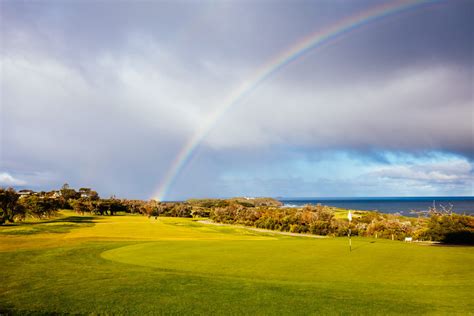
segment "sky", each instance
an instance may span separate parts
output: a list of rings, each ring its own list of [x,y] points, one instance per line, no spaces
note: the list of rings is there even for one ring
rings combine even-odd
[[[264,196],[309,197],[429,196],[474,195],[474,2],[469,0],[437,1],[382,18],[345,33],[307,52],[266,79],[208,125],[208,130],[179,170],[167,181],[183,147],[196,135],[239,86],[250,81],[258,69],[311,34],[375,7],[385,1],[308,0],[136,1],[20,1],[0,0],[0,186],[50,191],[66,183],[73,187],[93,187],[102,196],[149,199],[161,192],[160,199],[176,200],[198,197]]]

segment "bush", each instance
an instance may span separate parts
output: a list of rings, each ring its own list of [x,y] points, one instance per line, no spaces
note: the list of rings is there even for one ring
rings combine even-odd
[[[429,240],[457,244],[459,243],[464,244],[473,244],[474,224],[474,217],[470,216],[451,213],[452,214],[432,214],[423,235],[424,238]]]
[[[202,208],[193,208],[191,212],[192,217],[210,217],[210,212],[212,212],[208,209]]]

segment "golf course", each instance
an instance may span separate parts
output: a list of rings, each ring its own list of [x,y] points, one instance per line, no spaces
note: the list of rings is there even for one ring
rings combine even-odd
[[[473,280],[474,248],[459,246],[439,246],[369,238],[353,238],[353,249],[349,251],[347,238],[339,237],[315,238],[288,236],[273,232],[257,231],[237,226],[220,226],[203,223],[193,219],[160,217],[156,219],[143,216],[81,216],[69,211],[62,211],[58,217],[44,221],[29,221],[0,227],[0,313],[19,314],[77,313],[82,314],[331,314],[471,314],[474,310]]]

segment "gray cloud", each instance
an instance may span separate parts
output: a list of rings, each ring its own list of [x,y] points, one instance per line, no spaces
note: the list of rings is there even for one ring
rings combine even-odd
[[[443,150],[461,153],[472,156],[473,152],[472,95],[472,77],[469,71],[452,67],[436,66],[425,69],[411,69],[403,70],[380,79],[377,83],[360,81],[347,85],[308,89],[275,82],[268,83],[262,87],[250,98],[235,108],[232,113],[225,117],[207,141],[212,146],[220,147],[276,145],[289,144],[319,148],[347,148],[369,150],[373,149],[411,151],[423,151]]]
[[[149,197],[185,142],[236,87],[266,61],[313,31],[379,3],[375,1],[353,2],[316,1],[288,2],[87,2],[35,2],[1,1],[0,5],[1,37],[0,57],[1,111],[1,173],[33,186],[49,188],[68,182],[74,186],[95,186],[103,195],[116,194],[133,197]],[[453,3],[441,3],[372,24],[308,54],[268,80],[222,118],[202,145],[198,159],[187,168],[172,190],[174,196],[201,195],[232,195],[236,193],[272,195],[294,186],[306,192],[320,186],[297,174],[272,182],[267,179],[229,183],[224,177],[226,170],[262,170],[266,164],[284,164],[300,151],[310,155],[319,151],[356,151],[367,159],[373,159],[385,151],[425,155],[433,151],[454,153],[473,158],[472,56],[473,4],[469,0]],[[339,184],[320,180],[336,192]],[[423,173],[430,175],[438,166],[431,165]]]

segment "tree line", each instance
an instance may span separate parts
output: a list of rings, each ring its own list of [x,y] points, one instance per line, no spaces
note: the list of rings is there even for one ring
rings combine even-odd
[[[28,216],[39,218],[47,218],[55,215],[59,209],[70,209],[81,215],[90,214],[105,216],[112,216],[119,213],[138,214],[156,218],[160,216],[209,218],[217,223],[237,224],[279,231],[334,236],[346,236],[351,229],[351,235],[402,240],[406,237],[411,237],[415,240],[434,241],[454,243],[474,244],[474,216],[453,213],[450,208],[432,206],[427,212],[415,217],[406,217],[394,214],[385,214],[373,211],[355,211],[351,223],[344,217],[337,216],[337,208],[321,205],[308,205],[297,208],[282,207],[282,203],[270,198],[196,199],[180,202],[167,202],[119,199],[112,197],[105,199],[100,198],[96,191],[89,188],[82,188],[77,191],[65,184],[60,190],[48,192],[17,192],[13,189],[0,189],[0,224],[24,220]]]
[[[346,236],[350,229],[352,235],[368,237],[385,238],[396,240],[402,240],[406,237],[411,237],[415,240],[430,241],[436,241],[448,243],[457,243],[474,244],[474,216],[455,214],[449,210],[441,210],[435,207],[430,208],[427,213],[418,217],[406,217],[394,214],[385,214],[373,211],[355,211],[351,223],[345,218],[336,217],[335,208],[322,205],[309,205],[299,208],[256,207],[250,208],[235,204],[225,207],[216,207],[210,213],[210,218],[215,222],[231,224],[237,224],[267,229],[289,232],[336,236]]]
[[[30,190],[25,190],[17,191],[12,188],[0,188],[0,225],[7,223],[12,223],[25,220],[28,216],[41,219],[48,218],[55,216],[60,209],[67,209],[72,210],[81,215],[87,214],[91,214],[103,216],[112,216],[121,213],[138,214],[145,215],[149,217],[167,216],[174,217],[198,217],[209,216],[208,212],[204,211],[199,207],[193,207],[191,203],[149,201],[137,200],[118,199],[113,196],[106,199],[100,198],[96,191],[89,188],[82,188],[77,191],[66,184],[59,190],[47,192],[34,192]]]

